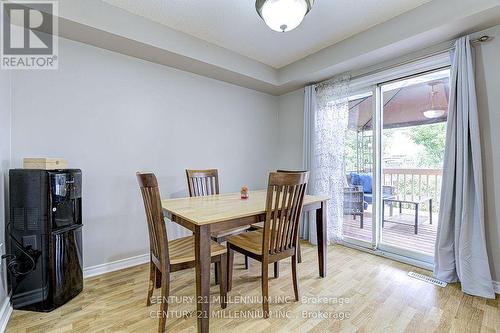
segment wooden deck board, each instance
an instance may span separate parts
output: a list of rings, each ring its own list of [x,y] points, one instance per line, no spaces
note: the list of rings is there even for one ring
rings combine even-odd
[[[414,211],[404,209],[402,215],[396,215],[391,218],[393,220],[401,220],[406,224],[386,222],[382,231],[382,242],[386,244],[399,247],[405,249],[421,252],[428,255],[434,255],[434,246],[437,234],[438,215],[433,213],[433,225],[429,224],[428,212],[423,212],[418,216],[423,220],[419,226],[417,235],[414,234]],[[363,229],[360,228],[360,217],[358,216],[355,221],[352,216],[344,216],[343,231],[345,236],[370,242],[372,238],[372,224],[371,211],[365,212],[364,225]],[[396,207],[393,212],[397,213]]]

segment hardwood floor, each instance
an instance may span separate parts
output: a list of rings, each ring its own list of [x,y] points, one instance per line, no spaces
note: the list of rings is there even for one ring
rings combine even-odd
[[[271,319],[247,318],[251,316],[261,316],[259,264],[251,260],[250,270],[243,270],[243,256],[236,254],[233,284],[227,309],[222,311],[219,303],[212,303],[211,309],[213,316],[209,324],[212,332],[341,332],[500,332],[500,296],[495,300],[487,300],[463,294],[457,284],[441,288],[408,277],[407,272],[411,270],[426,274],[429,272],[383,258],[340,246],[328,247],[328,275],[325,279],[318,278],[317,253],[316,248],[306,243],[302,243],[303,261],[298,267],[301,302],[293,302],[293,292],[289,261],[282,262],[279,280],[270,278],[269,285]],[[158,308],[158,303],[146,308],[149,266],[141,265],[135,267],[86,279],[84,290],[78,297],[51,313],[37,313],[14,310],[7,328],[7,332],[45,332],[156,332],[157,319],[151,317]],[[196,332],[195,303],[188,300],[195,296],[195,277],[193,269],[172,273],[171,295],[177,298],[169,307],[169,313],[181,318],[168,317],[166,332]],[[217,298],[220,289],[212,283],[211,296]],[[323,320],[317,316],[330,317]]]

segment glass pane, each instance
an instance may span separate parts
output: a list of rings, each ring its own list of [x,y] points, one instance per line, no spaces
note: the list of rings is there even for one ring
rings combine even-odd
[[[383,220],[381,224],[381,243],[419,253],[429,257],[433,256],[438,224],[438,214],[445,143],[449,87],[449,69],[411,78],[382,86],[383,101],[382,138],[382,182]]]
[[[344,188],[344,208],[343,231],[343,236],[372,243],[372,190],[373,149],[373,130],[372,126],[373,108],[372,104],[373,100],[371,92],[362,95],[352,96],[349,103],[349,117],[348,128],[346,132],[345,157],[345,168],[346,180]]]

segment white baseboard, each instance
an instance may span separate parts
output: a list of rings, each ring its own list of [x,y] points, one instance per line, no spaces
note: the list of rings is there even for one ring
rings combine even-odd
[[[132,257],[128,258],[119,260],[112,262],[93,266],[85,268],[83,274],[85,278],[91,277],[107,273],[138,265],[143,264],[149,262],[150,257],[149,253],[145,254]]]
[[[496,281],[493,281],[493,285],[495,293],[500,294],[500,282]]]
[[[10,303],[10,298],[6,297],[0,309],[0,332],[3,333],[5,332],[8,322],[12,313],[13,309]]]

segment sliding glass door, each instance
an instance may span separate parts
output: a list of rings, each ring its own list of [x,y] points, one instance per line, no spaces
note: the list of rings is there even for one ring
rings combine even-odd
[[[421,73],[397,77],[367,86],[361,93],[357,93],[349,98],[349,119],[345,143],[345,172],[343,233],[345,242],[359,246],[363,246],[426,263],[432,263],[437,232],[439,204],[445,143],[449,88],[449,69],[440,65],[440,69],[426,71]]]
[[[381,155],[381,205],[380,238],[379,247],[427,262],[433,262],[434,248],[437,232],[439,204],[445,143],[449,87],[449,70],[447,69],[415,76],[381,85],[382,98]]]

